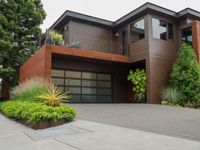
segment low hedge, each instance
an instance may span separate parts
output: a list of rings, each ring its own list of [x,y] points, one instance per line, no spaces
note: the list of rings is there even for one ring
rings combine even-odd
[[[67,105],[61,104],[59,106],[55,107],[48,106],[42,103],[25,101],[9,100],[11,101],[8,101],[0,103],[0,111],[6,116],[10,118],[22,121],[25,121],[30,124],[36,124],[41,122],[42,121],[53,121],[55,122],[60,120],[71,121],[76,116],[76,112],[75,111],[72,107]]]

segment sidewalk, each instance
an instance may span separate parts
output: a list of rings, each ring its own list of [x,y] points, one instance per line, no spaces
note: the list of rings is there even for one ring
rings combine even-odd
[[[76,120],[73,122],[57,127],[41,130],[33,130],[6,118],[2,115],[0,115],[0,150],[64,150],[134,150],[185,150],[200,150],[200,142],[194,141],[178,138],[147,132],[131,129],[114,126],[92,122],[85,121],[81,120]]]

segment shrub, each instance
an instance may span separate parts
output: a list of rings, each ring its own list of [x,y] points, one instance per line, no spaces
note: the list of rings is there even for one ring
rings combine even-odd
[[[132,87],[134,93],[135,93],[136,100],[139,102],[143,102],[143,101],[145,97],[146,90],[147,80],[146,74],[144,69],[136,69],[136,70],[134,73],[133,70],[130,70],[127,79],[131,81],[133,85],[133,89]]]
[[[178,103],[181,98],[181,94],[180,93],[177,89],[178,88],[169,87],[165,88],[162,92],[162,97],[163,101],[166,101],[174,103]]]
[[[200,66],[199,66],[195,52],[191,45],[188,45],[184,43],[181,47],[179,53],[178,57],[175,64],[174,63],[171,75],[170,84],[171,87],[176,87],[182,96],[181,97],[180,102],[184,104],[185,103],[194,103],[198,104],[200,100]]]
[[[66,106],[68,105],[61,104],[57,107],[53,107],[45,105],[45,104],[33,102],[25,101],[12,100],[14,101],[9,101],[1,103],[0,107],[0,111],[8,117],[11,118],[18,120],[23,120],[31,124],[35,124],[40,122],[43,121],[56,121],[60,120],[71,121],[76,116],[76,112],[75,111],[71,106]]]
[[[12,93],[13,95],[13,99],[18,100],[24,100],[35,101],[38,96],[47,91],[48,85],[49,87],[49,82],[46,80],[42,78],[38,77],[34,77],[32,78],[27,80],[21,83],[13,89]]]
[[[162,101],[161,105],[172,106],[180,108],[182,107],[184,107],[178,104],[173,102],[163,101]]]
[[[46,104],[53,107],[58,106],[59,106],[59,105],[62,99],[63,100],[68,101],[70,98],[70,96],[63,92],[63,91],[52,84],[48,87],[48,90],[41,95],[37,97],[46,103],[44,104]]]
[[[54,40],[56,45],[60,45],[62,43],[63,39],[62,33],[61,35],[59,32],[58,32],[54,30],[49,30],[48,33],[49,36],[53,37]]]

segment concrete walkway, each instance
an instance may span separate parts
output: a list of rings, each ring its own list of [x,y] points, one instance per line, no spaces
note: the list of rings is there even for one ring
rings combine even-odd
[[[33,130],[6,118],[0,114],[0,150],[200,150],[200,142],[194,141],[178,138],[157,134],[120,127],[103,124],[92,122],[79,120],[57,127],[41,130]]]
[[[123,127],[133,129],[145,131],[177,137],[193,140],[200,141],[200,110],[189,109],[187,108],[177,108],[173,107],[156,105],[148,104],[72,104],[77,109],[78,113],[78,119],[96,122]]]

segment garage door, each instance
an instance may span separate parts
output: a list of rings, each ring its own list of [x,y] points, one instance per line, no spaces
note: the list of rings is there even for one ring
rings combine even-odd
[[[61,88],[65,91],[69,91],[72,96],[71,102],[84,103],[108,103],[112,102],[112,78],[111,74],[100,73],[92,72],[78,71],[66,70],[52,69],[52,80],[54,84]]]

